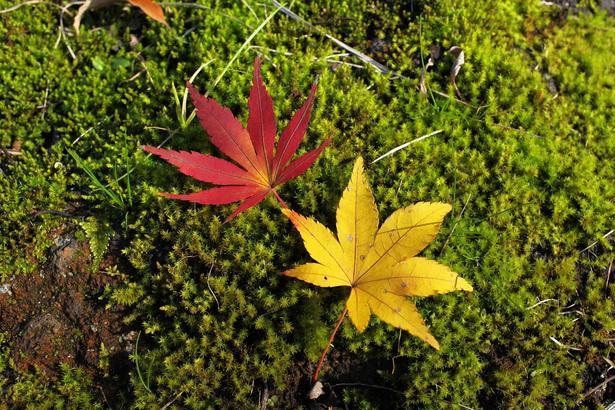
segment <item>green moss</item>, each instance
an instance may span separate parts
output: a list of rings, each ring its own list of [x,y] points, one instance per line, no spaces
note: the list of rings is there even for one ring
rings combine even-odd
[[[358,382],[389,387],[400,394],[353,386],[335,388],[349,408],[450,408],[454,407],[573,408],[584,393],[602,381],[598,375],[608,367],[601,357],[612,359],[613,286],[605,287],[605,273],[613,258],[612,237],[602,239],[615,221],[615,171],[611,165],[615,150],[611,120],[615,117],[613,19],[597,11],[559,19],[560,10],[532,2],[386,2],[338,1],[295,3],[293,10],[333,35],[380,60],[403,77],[381,75],[372,69],[332,64],[330,60],[361,63],[339,55],[333,42],[280,14],[262,31],[210,94],[246,122],[252,58],[264,53],[263,73],[283,127],[305,97],[313,80],[319,75],[319,92],[304,151],[331,135],[335,142],[306,174],[283,187],[280,194],[298,211],[333,225],[335,208],[357,154],[370,161],[396,146],[437,129],[445,131],[368,167],[382,218],[399,207],[418,201],[450,201],[454,210],[426,254],[447,264],[473,283],[475,294],[438,296],[417,303],[442,348],[440,352],[374,319],[363,335],[345,322],[323,374],[331,383]],[[270,407],[296,407],[305,401],[301,390],[341,308],[346,292],[335,289],[322,290],[281,278],[277,273],[308,259],[298,237],[271,200],[223,225],[232,207],[197,206],[157,197],[159,191],[191,192],[203,186],[138,150],[141,144],[161,144],[177,149],[214,151],[195,122],[182,129],[171,87],[180,87],[202,63],[214,59],[194,80],[205,91],[266,14],[260,3],[249,1],[258,18],[241,2],[214,2],[210,10],[165,7],[170,29],[146,20],[134,9],[114,7],[85,15],[80,36],[66,39],[78,58],[72,59],[63,40],[56,46],[58,10],[45,5],[27,6],[0,16],[0,142],[3,148],[21,140],[23,156],[0,157],[0,278],[33,273],[44,263],[56,229],[67,221],[53,210],[89,217],[121,235],[120,285],[107,290],[107,304],[128,307],[124,321],[142,332],[138,373],[133,366],[131,386],[123,386],[127,407],[150,408],[172,402],[176,408],[253,408],[267,389]],[[2,400],[9,408],[45,403],[46,408],[106,406],[97,386],[74,369],[56,383],[14,369],[7,352],[0,361]],[[427,59],[431,44],[463,47],[467,59],[456,80],[467,106],[436,94],[425,96],[418,92],[421,57]],[[446,53],[426,75],[429,88],[455,95],[447,79],[454,57]],[[65,149],[74,149],[103,183],[124,199],[119,207],[94,185]],[[579,404],[591,408],[603,400],[598,392]],[[131,168],[130,180],[118,177]],[[1,0],[0,9],[13,3]]]

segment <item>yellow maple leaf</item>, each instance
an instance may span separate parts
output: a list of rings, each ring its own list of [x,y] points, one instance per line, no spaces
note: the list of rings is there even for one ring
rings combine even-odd
[[[355,163],[349,184],[342,196],[336,213],[337,237],[326,227],[313,219],[307,218],[287,209],[282,210],[298,230],[310,255],[318,263],[308,263],[282,273],[321,287],[349,286],[351,290],[346,306],[347,311],[356,328],[361,332],[366,328],[372,313],[391,325],[404,329],[438,349],[439,345],[424,323],[415,305],[406,296],[426,296],[459,290],[472,291],[472,286],[449,268],[435,261],[415,256],[427,246],[435,237],[445,216],[452,208],[449,204],[420,202],[396,211],[378,228],[379,220],[378,211],[370,188],[364,174],[363,160],[360,156]]]

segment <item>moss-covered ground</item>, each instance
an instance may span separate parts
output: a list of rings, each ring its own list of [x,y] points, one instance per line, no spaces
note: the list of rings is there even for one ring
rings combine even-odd
[[[159,191],[191,192],[204,186],[140,150],[142,144],[215,153],[196,121],[185,124],[191,105],[182,113],[183,84],[204,63],[193,83],[228,107],[245,122],[253,58],[264,55],[263,74],[283,126],[302,103],[314,78],[320,77],[313,118],[302,150],[311,149],[330,135],[334,141],[311,170],[283,187],[280,193],[295,210],[334,226],[335,207],[358,154],[369,162],[398,145],[438,129],[443,131],[367,167],[382,218],[399,207],[419,201],[445,201],[454,206],[438,237],[424,254],[449,265],[472,283],[476,292],[418,299],[419,308],[442,347],[440,351],[373,318],[366,332],[359,334],[348,320],[343,324],[322,373],[327,393],[319,401],[341,408],[526,409],[600,408],[615,400],[613,344],[615,340],[613,250],[615,219],[615,20],[592,3],[569,9],[536,1],[377,1],[343,0],[293,3],[292,10],[318,28],[376,59],[396,74],[384,74],[350,55],[318,31],[277,12],[242,50],[242,45],[277,8],[267,1],[199,1],[202,8],[165,5],[169,28],[147,19],[139,10],[118,5],[85,14],[79,36],[73,36],[71,13],[63,14],[67,35],[61,36],[59,2],[32,4],[0,15],[0,288],[6,298],[16,277],[40,275],[51,258],[60,231],[88,238],[92,249],[91,272],[114,276],[104,290],[88,297],[104,309],[120,311],[126,331],[140,336],[127,357],[113,358],[104,344],[93,347],[100,360],[96,372],[78,364],[57,366],[55,377],[34,366],[18,366],[19,358],[33,352],[15,350],[19,331],[0,333],[0,408],[234,408],[306,408],[311,371],[343,306],[347,289],[320,289],[278,276],[281,270],[309,260],[300,239],[272,200],[223,225],[232,206],[201,206],[160,198]],[[466,56],[456,81],[463,103],[448,80],[455,55],[446,51],[453,46],[461,46]],[[442,53],[426,74],[427,95],[419,91],[421,69],[433,49]],[[13,0],[0,0],[0,10],[15,5]],[[101,190],[88,171],[107,187]]]

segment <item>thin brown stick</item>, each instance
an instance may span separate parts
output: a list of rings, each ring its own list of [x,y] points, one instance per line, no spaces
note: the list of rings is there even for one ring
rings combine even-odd
[[[41,215],[48,214],[62,216],[70,218],[83,218],[83,216],[79,215],[75,215],[68,212],[63,211],[51,210],[41,210],[35,212],[31,214],[31,218],[33,219],[38,217]]]
[[[586,393],[585,393],[583,397],[579,402],[584,400],[585,399],[610,383],[611,381],[615,380],[615,376],[611,376],[598,385],[593,388]]]
[[[397,393],[403,395],[405,395],[405,393],[401,391],[384,386],[370,384],[364,383],[339,383],[334,385],[330,386],[332,389],[338,387],[363,387],[379,389],[385,390]]]
[[[340,316],[335,326],[335,327],[330,336],[327,344],[320,358],[313,376],[313,382],[317,382],[319,373],[322,367],[323,363],[333,341],[336,334],[348,311],[348,307],[345,307]]]

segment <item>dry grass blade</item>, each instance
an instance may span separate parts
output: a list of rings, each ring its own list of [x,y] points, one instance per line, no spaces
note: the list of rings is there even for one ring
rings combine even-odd
[[[59,5],[52,2],[41,0],[30,0],[13,6],[6,9],[0,10],[0,14],[8,13],[16,10],[24,6],[28,5],[43,4],[53,6],[62,9],[63,7]]]
[[[162,407],[161,410],[164,410],[168,408],[176,402],[184,393],[184,391],[182,391],[179,393],[171,400]]]
[[[345,50],[351,53],[364,62],[376,68],[381,74],[392,74],[398,76],[400,76],[382,64],[361,52],[330,35],[302,18],[298,15],[282,5],[277,0],[272,0],[273,4],[280,9],[280,11],[292,19],[304,24],[326,37]]]
[[[89,10],[93,8],[105,7],[115,2],[117,0],[86,0],[81,6],[78,10],[73,22],[73,27],[77,35],[79,34],[81,20],[84,14]]]
[[[613,261],[612,260],[609,264],[607,271],[605,285],[605,297],[609,298],[608,297],[608,291],[611,273]]]
[[[582,253],[588,250],[594,246],[600,241],[598,240],[597,240],[593,242],[585,248],[580,251],[580,253]],[[606,239],[607,238],[615,232],[615,229],[611,229],[611,230],[602,236],[602,239]]]
[[[219,301],[212,288],[210,284],[210,276],[212,272],[214,266],[213,262],[212,265],[210,267],[207,277],[207,285],[210,292],[214,298],[215,301],[218,309],[220,309],[220,305]]]
[[[547,299],[542,300],[526,308],[526,310],[531,310],[545,303],[547,303],[553,301],[559,304],[559,301],[556,299],[551,298],[547,298]]]
[[[441,129],[425,135],[424,135],[413,140],[396,147],[382,155],[373,161],[372,160],[372,164],[377,162],[403,149],[414,143],[419,142],[427,138],[440,133],[444,131]]]
[[[553,336],[549,336],[550,340],[557,345],[567,350],[582,351],[582,349],[578,348],[573,346],[567,345],[561,342],[554,337]]]
[[[463,215],[470,200],[472,196],[471,192],[468,196],[467,200],[466,200],[462,209],[455,223],[443,245],[440,251],[440,255],[443,253],[446,248],[448,243],[454,232],[460,220]]]
[[[249,46],[252,41],[256,36],[273,18],[278,12],[286,8],[280,4],[277,9],[266,18],[251,34],[244,42],[230,60],[219,75],[216,78],[213,83],[208,89],[205,96],[208,96],[213,90],[224,76],[231,66],[243,52],[245,48]]]
[[[182,118],[186,119],[187,102],[188,92],[188,88],[189,87],[185,86],[183,96],[181,108]],[[201,71],[215,60],[210,58],[210,60],[200,65],[200,66],[193,74],[188,81],[189,83],[193,83],[196,78]],[[189,119],[187,120],[188,124],[191,122],[196,112],[197,111],[193,110],[190,115]]]

